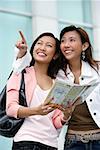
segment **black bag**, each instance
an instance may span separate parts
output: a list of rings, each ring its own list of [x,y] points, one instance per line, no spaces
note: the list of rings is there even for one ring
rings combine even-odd
[[[7,116],[6,111],[6,85],[0,94],[0,135],[7,137],[14,137],[17,132],[21,126],[24,120],[24,118],[15,119],[17,118]],[[25,106],[27,106],[26,98],[25,93],[25,87],[24,78],[24,74],[25,70],[23,70],[22,72],[21,87],[20,85],[19,96],[19,104]]]

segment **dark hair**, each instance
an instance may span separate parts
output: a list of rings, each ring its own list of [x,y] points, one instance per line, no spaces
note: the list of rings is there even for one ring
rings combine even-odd
[[[69,25],[71,26],[66,27],[63,29],[62,30],[60,34],[60,42],[61,44],[61,40],[63,36],[66,32],[72,31],[76,31],[79,35],[81,39],[82,44],[85,44],[83,43],[88,42],[89,46],[88,47],[85,51],[85,57],[84,61],[89,63],[90,66],[95,69],[96,67],[98,70],[98,65],[94,59],[93,59],[92,55],[92,51],[93,49],[88,35],[86,31],[80,27],[76,27],[73,25]],[[67,64],[68,63],[66,59],[63,55],[64,54],[61,55],[62,59],[62,63],[64,64],[62,64],[65,69]],[[82,60],[82,56],[81,54],[81,58]]]
[[[35,40],[32,45],[30,51],[31,57],[32,55],[32,60],[30,64],[30,66],[33,66],[35,62],[34,58],[33,57],[33,53],[34,47],[38,40],[43,37],[46,36],[48,36],[54,38],[56,42],[55,53],[56,54],[58,55],[58,58],[54,60],[55,59],[52,59],[49,65],[48,70],[48,75],[53,78],[55,78],[58,72],[60,64],[59,58],[60,48],[60,43],[58,39],[51,33],[50,32],[47,32],[40,34]]]

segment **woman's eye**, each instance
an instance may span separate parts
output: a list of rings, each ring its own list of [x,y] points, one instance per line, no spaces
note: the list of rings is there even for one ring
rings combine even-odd
[[[64,39],[62,39],[61,42],[62,44],[64,41]]]
[[[46,46],[51,47],[53,46],[49,44]]]
[[[76,40],[74,39],[70,39],[71,42],[74,42]]]
[[[43,43],[41,43],[41,42],[37,42],[38,45]]]

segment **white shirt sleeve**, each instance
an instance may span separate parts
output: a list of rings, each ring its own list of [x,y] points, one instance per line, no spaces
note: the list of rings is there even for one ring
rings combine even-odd
[[[23,57],[16,60],[17,54],[18,56],[19,49],[15,47],[15,55],[14,60],[12,65],[13,71],[13,72],[18,73],[22,71],[25,67],[29,66],[32,58],[30,53],[28,49],[27,52],[25,55],[24,57],[23,55]]]

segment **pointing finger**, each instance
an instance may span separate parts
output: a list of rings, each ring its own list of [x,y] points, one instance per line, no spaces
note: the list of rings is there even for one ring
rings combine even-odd
[[[26,40],[22,32],[23,31],[19,31],[20,35],[22,39],[22,43],[23,41],[26,45]]]

